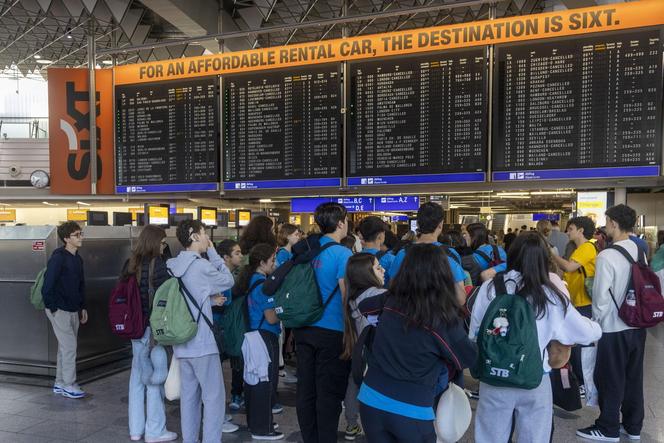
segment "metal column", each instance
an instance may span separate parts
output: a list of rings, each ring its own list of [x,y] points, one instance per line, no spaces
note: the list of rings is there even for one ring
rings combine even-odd
[[[95,25],[94,20],[90,19],[89,23],[87,39],[89,82],[89,125],[90,169],[91,195],[97,194],[97,142],[96,119],[96,85],[95,78],[96,56],[95,29]]]

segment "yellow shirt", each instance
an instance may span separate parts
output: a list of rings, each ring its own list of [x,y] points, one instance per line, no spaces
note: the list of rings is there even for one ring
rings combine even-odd
[[[592,304],[592,300],[586,293],[584,282],[584,275],[580,268],[573,272],[565,272],[563,277],[568,286],[572,303],[576,307],[580,307],[587,306]],[[569,259],[579,264],[585,269],[587,277],[595,277],[595,263],[597,251],[594,245],[589,240],[576,249]]]

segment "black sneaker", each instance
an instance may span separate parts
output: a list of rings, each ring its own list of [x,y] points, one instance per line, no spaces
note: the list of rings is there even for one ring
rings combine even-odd
[[[604,435],[595,425],[582,429],[576,430],[576,435],[583,438],[596,441],[613,442],[619,442],[621,437],[609,437]]]
[[[253,440],[280,440],[284,438],[284,434],[280,432],[274,431],[267,434],[251,434]]]

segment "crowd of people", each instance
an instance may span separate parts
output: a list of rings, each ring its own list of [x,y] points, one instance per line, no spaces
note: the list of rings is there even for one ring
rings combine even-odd
[[[479,389],[465,389],[471,398],[478,398],[473,432],[475,442],[549,442],[553,435],[554,382],[551,374],[565,366],[578,379],[578,395],[599,408],[599,418],[576,435],[592,440],[618,442],[621,434],[638,441],[644,421],[643,368],[646,329],[627,325],[618,311],[634,291],[631,275],[632,262],[645,261],[644,243],[633,234],[636,212],[623,204],[606,210],[606,226],[599,229],[589,217],[570,218],[563,233],[556,222],[541,221],[533,231],[526,227],[495,237],[482,222],[444,231],[444,211],[437,203],[423,203],[417,214],[417,232],[399,240],[379,217],[367,216],[352,230],[346,209],[335,202],[319,205],[314,216],[319,232],[305,236],[296,225],[283,224],[277,229],[267,216],[254,217],[237,242],[229,239],[214,245],[200,220],[182,220],[175,234],[183,249],[175,258],[165,256],[166,232],[160,227],[146,225],[121,272],[120,280],[135,278],[140,293],[142,314],[149,319],[156,291],[170,278],[177,277],[191,295],[186,304],[200,323],[193,339],[168,349],[157,342],[148,322],[141,338],[132,339],[133,358],[129,386],[129,434],[132,441],[159,442],[176,440],[179,435],[166,429],[164,387],[171,353],[179,362],[181,386],[180,409],[182,439],[186,443],[220,443],[223,433],[238,430],[227,411],[246,410],[248,428],[255,440],[278,440],[284,438],[273,418],[284,409],[279,402],[278,385],[286,380],[296,382],[296,414],[304,443],[335,442],[343,406],[346,425],[345,438],[352,441],[363,432],[369,442],[436,442],[436,404],[451,383],[463,388],[470,376],[479,379]],[[57,228],[63,246],[52,254],[45,273],[42,294],[46,313],[58,340],[57,371],[53,392],[75,400],[87,395],[76,383],[76,343],[79,324],[87,322],[83,262],[78,253],[84,234],[78,224],[68,221]],[[323,312],[315,323],[285,329],[267,281],[298,260],[301,243],[316,251],[311,262]],[[233,300],[246,298],[247,330],[242,356],[229,356],[224,350],[224,319]],[[664,247],[653,256],[651,269],[664,278]],[[231,392],[227,399],[222,366],[227,359],[231,368]],[[527,349],[513,359],[505,343],[520,344]],[[296,375],[288,374],[283,360],[294,355]],[[264,365],[264,373],[254,380],[256,366]],[[213,319],[209,328],[201,318]]]

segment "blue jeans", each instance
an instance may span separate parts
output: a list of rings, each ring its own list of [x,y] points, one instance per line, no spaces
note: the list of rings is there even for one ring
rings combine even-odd
[[[137,436],[145,435],[145,437],[156,438],[162,436],[166,430],[166,418],[164,402],[164,384],[168,371],[167,355],[165,349],[161,346],[156,346],[150,351],[149,345],[150,337],[150,328],[148,327],[141,339],[132,340],[133,358],[129,386],[128,410],[130,436]]]

